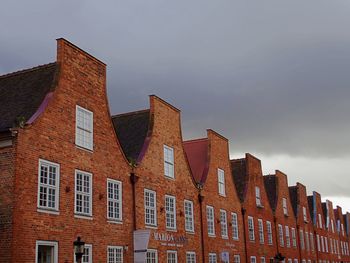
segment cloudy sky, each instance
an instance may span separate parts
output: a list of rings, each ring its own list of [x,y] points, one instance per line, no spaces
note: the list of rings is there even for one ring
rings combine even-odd
[[[271,173],[278,169],[288,174],[291,186],[298,180],[306,185],[309,192],[314,190],[350,211],[350,29],[350,0],[289,0],[285,1],[259,0],[164,0],[90,1],[86,0],[36,1],[13,1],[3,0],[0,12],[0,74],[54,61],[56,49],[55,38],[64,37],[108,64],[108,94],[112,113],[119,113],[148,107],[148,94],[156,94],[182,110],[184,139],[205,136],[205,129],[212,128],[230,139],[232,158],[240,158],[248,151],[261,159],[265,173]]]

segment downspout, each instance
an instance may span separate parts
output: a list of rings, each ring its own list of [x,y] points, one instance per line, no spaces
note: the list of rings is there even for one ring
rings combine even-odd
[[[241,210],[243,222],[243,234],[244,242],[245,258],[245,262],[247,263],[249,262],[248,259],[247,245],[246,228],[245,221],[246,223],[245,219],[245,215],[246,209],[242,206]]]
[[[134,232],[137,229],[136,224],[136,192],[135,187],[136,189],[136,184],[139,178],[134,172],[134,168],[133,166],[132,171],[130,174],[130,181],[132,185],[132,191],[133,209],[133,226]]]
[[[279,233],[276,217],[274,213],[273,218],[273,219],[275,227],[275,233],[276,233],[275,237],[276,241],[276,249],[277,251],[276,255],[279,255]]]
[[[298,223],[296,226],[296,233],[297,231],[296,235],[298,247],[299,253],[299,262],[301,263],[302,261],[302,253],[300,245],[300,235],[299,237],[300,230],[300,226]]]
[[[202,262],[205,263],[205,256],[204,245],[205,247],[204,238],[204,230],[203,213],[203,209],[202,205],[203,205],[204,196],[201,195],[201,188],[199,187],[198,199],[200,206],[200,215],[201,233],[201,242],[202,250],[201,248],[202,254]]]

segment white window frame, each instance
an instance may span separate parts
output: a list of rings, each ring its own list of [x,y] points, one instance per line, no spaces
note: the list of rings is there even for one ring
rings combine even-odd
[[[297,247],[297,243],[296,232],[295,228],[291,228],[292,243],[292,244],[293,247]]]
[[[109,250],[113,250],[113,253],[119,253],[120,251],[121,258],[121,262],[123,262],[123,247],[121,246],[107,246],[107,262],[117,263],[116,258],[116,256],[117,254],[114,255],[113,261],[111,261],[109,255],[110,257]]]
[[[269,245],[273,245],[273,238],[272,229],[272,225],[270,221],[266,221],[267,233],[268,243]]]
[[[240,263],[240,255],[234,255],[233,259],[233,263]]]
[[[206,206],[207,221],[207,225],[208,235],[211,236],[215,236],[215,217],[214,208],[211,206]]]
[[[175,178],[174,161],[174,148],[166,145],[163,145],[163,149],[164,167],[164,173],[165,177],[173,179]]]
[[[144,263],[158,263],[158,251],[155,249],[147,249],[146,256],[146,262]],[[154,256],[154,260],[156,261],[152,262],[152,259],[147,257],[151,254],[155,255]]]
[[[288,226],[285,226],[285,233],[286,243],[286,247],[289,248],[291,247],[290,237],[289,228]]]
[[[284,242],[283,231],[284,233],[283,229],[283,226],[280,224],[278,224],[278,231],[280,246],[283,247],[284,247]]]
[[[156,192],[152,190],[144,188],[144,201],[145,225],[148,226],[153,226],[153,227],[157,226],[157,201]],[[154,202],[154,206],[147,205],[146,202],[146,193],[150,195],[153,195]],[[154,216],[154,221],[152,224],[151,216],[149,218],[149,223],[147,219],[147,214],[152,215]],[[146,212],[148,211],[149,213]]]
[[[207,263],[217,263],[217,254],[215,253],[209,253],[208,260],[210,261]]]
[[[53,247],[54,252],[53,253],[54,263],[58,263],[58,242],[54,241],[51,241],[37,240],[36,243],[35,261],[35,263],[38,263],[38,252],[39,246],[48,246]]]
[[[178,263],[177,251],[173,250],[167,250],[167,263]],[[175,259],[174,257],[175,262],[169,262],[170,258],[169,260],[169,254],[171,254],[175,255]]]
[[[258,220],[258,224],[259,240],[260,244],[264,244],[265,240],[264,239],[264,231],[263,220],[259,218]]]
[[[186,263],[196,263],[196,253],[192,251],[187,251],[186,254]]]
[[[122,204],[122,182],[117,180],[107,178],[107,218],[110,220],[122,221],[122,213],[123,209]],[[109,183],[113,185],[113,189],[116,185],[118,187],[119,193],[116,199],[114,196],[114,193],[112,193],[113,197],[110,197],[109,187]],[[110,211],[110,203],[114,204],[113,205],[112,209],[118,206],[119,206],[119,217],[117,216],[115,216],[115,211],[112,212],[113,216],[110,216],[109,209]]]
[[[261,187],[255,186],[255,195],[256,203],[257,207],[262,207],[261,197],[261,193],[260,188]]]
[[[231,213],[232,220],[231,224],[232,222],[232,238],[235,240],[239,240],[239,233],[238,218],[237,213]]]
[[[308,223],[306,222],[308,222],[307,217],[307,212],[306,207],[303,206],[303,216],[304,222]]]
[[[247,221],[248,219],[248,236],[250,241],[255,241],[254,225],[254,218],[252,216],[248,216]]]
[[[167,195],[165,195],[165,217],[166,229],[171,230],[176,230],[177,226],[176,217],[176,200],[175,196]],[[167,205],[167,200],[169,201],[168,203],[171,204],[171,202],[173,206],[171,207]]]
[[[262,263],[266,263],[266,261],[265,257],[260,257],[260,262]]]
[[[314,237],[311,231],[309,234],[309,235],[311,247],[311,251],[314,251],[315,248],[314,243]]]
[[[221,233],[221,237],[224,239],[228,239],[228,234],[227,217],[227,212],[225,210],[221,209],[220,210],[220,219]]]
[[[194,219],[193,202],[189,200],[184,200],[184,205],[185,223],[185,231],[193,233],[194,231]]]
[[[287,200],[286,198],[282,198],[283,211],[285,216],[288,216],[288,213]]]
[[[219,195],[224,196],[226,196],[225,185],[225,173],[223,169],[218,168],[217,170],[218,178],[218,189]]]
[[[322,224],[323,226],[322,222],[322,218],[321,214],[318,214],[319,228],[321,229],[323,228]]]
[[[84,247],[84,253],[81,260],[81,263],[91,263],[93,262],[92,253],[92,244],[85,244]],[[89,261],[84,261],[84,259],[86,251],[88,251],[88,257]],[[74,259],[74,263],[77,263],[76,260],[75,254],[73,255]]]
[[[300,229],[299,232],[300,244],[300,248],[301,250],[305,250],[305,246],[304,233],[302,229]]]
[[[74,213],[77,215],[92,217],[92,201],[93,196],[92,194],[93,182],[93,178],[92,173],[76,169],[75,172],[75,192],[74,209]],[[88,193],[83,191],[77,191],[77,180],[78,174],[81,174],[84,178],[84,176],[88,176],[90,178],[89,181],[90,182],[89,191]],[[89,213],[84,212],[84,207],[85,209],[84,202],[83,200],[82,202],[82,211],[77,211],[77,197],[78,195],[82,195],[82,197],[87,196],[89,197]],[[82,188],[84,188],[84,183],[82,183]]]
[[[37,205],[38,209],[41,209],[55,212],[54,211],[58,212],[59,210],[60,189],[60,165],[56,163],[48,161],[43,159],[39,159],[38,170],[38,184],[37,201]],[[55,180],[56,182],[55,186],[48,184],[41,183],[41,167],[45,165],[48,169],[47,173],[47,183],[49,180],[49,171],[50,167],[54,167],[56,170],[56,176]],[[48,190],[50,189],[54,189],[55,191],[55,204],[53,208],[48,206],[48,195],[49,197]],[[42,187],[46,188],[46,206],[40,205],[40,188]]]
[[[93,149],[93,112],[86,109],[78,105],[76,105],[76,111],[75,130],[75,144],[78,146],[92,151]],[[91,129],[88,129],[84,127],[79,127],[78,124],[78,111],[80,110],[85,114],[90,115],[88,121],[92,122],[91,123]],[[91,145],[90,146],[83,143],[80,143],[80,139],[77,137],[79,137],[78,130],[80,130],[90,135],[86,138],[88,138],[89,142]]]
[[[250,263],[258,263],[256,261],[256,257],[255,256],[251,256],[250,259]]]

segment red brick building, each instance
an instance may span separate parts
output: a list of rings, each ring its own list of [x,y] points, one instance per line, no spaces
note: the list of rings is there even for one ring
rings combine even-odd
[[[184,142],[184,146],[194,179],[198,186],[201,203],[201,211],[203,243],[203,247],[205,262],[233,262],[237,263],[245,261],[243,222],[241,212],[241,206],[239,202],[231,172],[231,168],[229,156],[229,147],[227,139],[212,130],[207,130],[207,138],[188,141]]]
[[[276,236],[274,228],[274,219],[272,210],[269,203],[265,189],[260,160],[249,154],[246,154],[245,158],[233,160],[231,162],[232,168],[232,172],[238,194],[242,207],[242,211],[244,222],[245,241],[246,251],[246,262],[255,263],[257,262],[262,263],[268,262],[276,256]]]
[[[200,209],[197,190],[194,183],[184,150],[181,129],[180,114],[179,110],[156,96],[152,95],[150,99],[150,109],[117,115],[112,117],[116,132],[125,154],[134,168],[132,180],[134,184],[135,216],[135,230],[150,230],[150,235],[147,256],[149,263],[156,259],[160,262],[184,262],[193,263],[202,261],[200,213]]]
[[[334,211],[335,220],[337,228],[337,233],[339,237],[340,246],[341,260],[341,261],[346,262],[350,262],[349,245],[348,240],[348,236],[346,232],[345,216],[343,215],[341,206],[340,208],[338,205]]]
[[[308,204],[306,187],[302,183],[298,183],[294,186],[289,187],[290,196],[294,214],[296,218],[297,224],[297,242],[299,245],[299,262],[313,263],[317,262],[316,245],[315,241],[313,221],[309,209]],[[304,241],[301,242],[300,233],[303,233]],[[300,243],[302,242],[304,243],[302,248],[300,248]]]
[[[0,129],[1,133],[0,152],[0,200],[1,225],[0,230],[0,262],[8,263],[59,262],[74,262],[73,242],[79,235],[86,244],[84,262],[100,261],[105,263],[108,258],[124,258],[124,261],[132,261],[132,207],[121,203],[131,203],[131,185],[128,178],[129,167],[118,144],[110,117],[106,93],[106,68],[105,64],[63,39],[57,39],[57,61],[46,65],[5,75],[0,78],[1,96],[6,96],[6,100],[2,100]]]
[[[276,234],[277,253],[281,254],[285,258],[284,261],[290,263],[297,262],[299,258],[299,246],[297,240],[297,228],[296,221],[289,193],[288,182],[287,175],[277,170],[274,175],[268,175],[264,176],[265,189],[274,215],[275,228]],[[306,249],[309,250],[310,246],[308,242],[308,232],[305,233],[305,238],[307,238]],[[302,249],[305,249],[305,246],[301,246]],[[304,235],[303,231],[299,232]]]

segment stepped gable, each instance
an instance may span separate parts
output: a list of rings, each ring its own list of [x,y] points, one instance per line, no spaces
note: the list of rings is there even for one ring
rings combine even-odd
[[[123,151],[125,155],[129,161],[134,161],[139,162],[141,157],[141,153],[145,143],[147,137],[148,137],[150,129],[150,110],[148,109],[146,110],[138,111],[121,114],[112,116],[112,122]]]
[[[186,154],[192,173],[193,178],[197,184],[204,185],[208,175],[209,165],[209,152],[208,154],[209,140],[206,138],[201,139],[186,141],[183,144]]]
[[[20,122],[29,123],[33,120],[34,117],[40,113],[41,104],[44,104],[45,99],[51,91],[55,88],[59,65],[55,63],[48,64],[0,76],[0,117],[1,115],[0,124],[0,132],[5,131],[13,127],[18,126]]]

